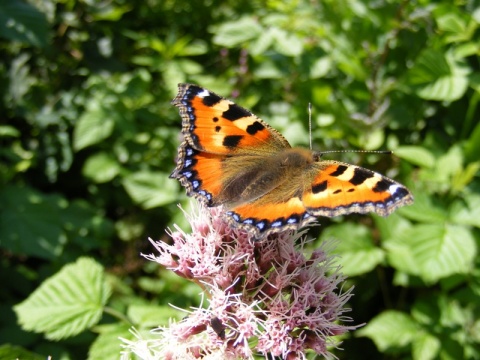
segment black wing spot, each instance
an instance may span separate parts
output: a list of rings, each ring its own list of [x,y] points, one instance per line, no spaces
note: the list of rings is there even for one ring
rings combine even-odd
[[[213,106],[222,100],[223,99],[219,96],[213,93],[209,92],[209,95],[205,97],[204,97],[202,101],[205,106],[211,107]]]
[[[391,185],[393,185],[393,182],[383,178],[382,180],[376,183],[372,190],[375,192],[384,192],[388,190]]]
[[[327,181],[326,180],[321,183],[317,184],[315,184],[312,188],[312,193],[317,194],[322,192],[326,190],[328,185]]]
[[[233,148],[237,147],[240,142],[243,138],[243,136],[241,135],[228,135],[230,136],[225,136],[222,145],[231,148]]]
[[[348,168],[347,166],[343,165],[339,165],[336,170],[332,173],[329,175],[336,177],[337,177],[343,174]]]
[[[244,117],[248,117],[252,114],[247,110],[235,104],[229,104],[229,109],[224,112],[223,112],[222,116],[226,119],[232,121],[234,121]]]
[[[366,180],[375,176],[374,173],[371,172],[361,168],[355,168],[353,177],[349,180],[350,183],[354,185],[359,185],[365,182]]]
[[[215,132],[218,132],[222,129],[221,128],[220,126],[216,126],[215,128]]]
[[[218,117],[213,117],[212,121],[213,119],[213,122],[218,122],[219,121]]]
[[[257,121],[254,122],[254,123],[248,126],[246,130],[248,134],[253,135],[257,134],[256,133],[265,129],[264,125]]]

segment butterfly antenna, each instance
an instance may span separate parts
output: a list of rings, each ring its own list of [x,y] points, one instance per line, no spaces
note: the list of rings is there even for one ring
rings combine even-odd
[[[312,111],[312,104],[310,103],[308,104],[309,122],[309,134],[310,150],[312,150],[312,123],[311,119]]]
[[[388,155],[393,154],[393,151],[385,150],[329,150],[325,151],[320,151],[318,152],[322,155],[324,154],[335,153],[367,153],[384,154]]]

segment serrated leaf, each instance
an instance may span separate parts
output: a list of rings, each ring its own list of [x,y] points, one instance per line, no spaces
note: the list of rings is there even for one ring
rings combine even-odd
[[[384,311],[379,315],[372,319],[368,325],[355,333],[359,336],[364,336],[370,338],[376,345],[379,350],[383,352],[387,350],[392,350],[404,347],[412,343],[412,342],[418,335],[418,327],[414,320],[408,315],[399,311]]]
[[[44,47],[48,44],[49,38],[49,25],[46,16],[31,4],[21,1],[0,1],[0,35],[11,40],[25,43],[39,47]]]
[[[354,276],[366,273],[370,271],[383,261],[385,255],[382,249],[374,246],[370,231],[367,227],[350,223],[329,226],[322,234],[322,240],[335,239],[339,239],[335,252],[340,255],[339,263],[342,267],[342,272],[348,276]]]
[[[413,164],[418,165],[422,167],[428,168],[432,168],[435,164],[435,158],[433,154],[426,149],[422,147],[416,146],[401,146],[396,149],[394,153],[397,156],[408,161]]]
[[[167,173],[143,171],[126,176],[123,180],[123,184],[126,190],[132,199],[144,209],[148,209],[168,204],[173,202],[177,199],[178,189],[177,183],[168,177]]]
[[[426,283],[434,283],[440,279],[451,275],[468,273],[471,269],[477,252],[475,241],[471,233],[464,227],[456,225],[444,224],[421,224],[413,227],[400,234],[395,238],[385,244],[387,251],[387,256],[390,264],[398,270],[421,277]]]
[[[469,82],[468,77],[469,69],[440,51],[429,49],[422,52],[409,72],[407,81],[421,98],[428,100],[449,101],[454,101],[462,97],[468,87]]]
[[[58,340],[74,336],[98,323],[102,315],[103,309],[111,293],[110,287],[106,281],[104,271],[102,266],[90,258],[80,258],[75,263],[64,266],[58,273],[49,278],[24,301],[14,307],[19,322],[24,330],[45,334],[45,337],[51,340]]]
[[[112,113],[107,111],[100,106],[88,110],[82,114],[75,126],[73,136],[73,146],[76,151],[78,151],[87,147],[98,143],[107,138],[112,134],[114,127],[114,121],[112,118]]]
[[[437,359],[439,351],[441,347],[441,343],[439,339],[432,335],[427,333],[421,333],[413,340],[412,349],[412,356],[414,360],[424,360]]]

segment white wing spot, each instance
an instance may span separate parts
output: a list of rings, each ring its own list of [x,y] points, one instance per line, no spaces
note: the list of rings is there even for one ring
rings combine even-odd
[[[395,194],[400,187],[400,186],[396,184],[392,184],[389,188],[390,189],[388,189],[391,194]]]
[[[199,97],[204,98],[210,96],[210,92],[204,89],[196,95]]]

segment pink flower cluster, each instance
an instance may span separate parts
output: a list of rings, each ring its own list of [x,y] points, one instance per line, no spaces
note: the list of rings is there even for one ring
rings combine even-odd
[[[234,359],[239,358],[250,359],[255,354],[263,354],[265,358],[280,357],[284,359],[304,359],[308,350],[330,358],[329,348],[338,344],[333,338],[357,327],[342,325],[351,319],[341,315],[347,311],[343,307],[351,295],[350,291],[342,292],[341,285],[344,278],[333,263],[334,257],[328,254],[329,249],[324,246],[307,256],[304,252],[305,240],[298,234],[287,232],[272,235],[261,241],[255,241],[243,230],[233,228],[222,218],[222,208],[209,209],[201,207],[196,215],[186,215],[192,227],[191,234],[178,229],[170,233],[173,244],[152,241],[160,255],[146,255],[147,259],[155,261],[203,288],[208,308],[194,308],[186,318],[161,330],[155,353],[162,359],[205,358]]]

